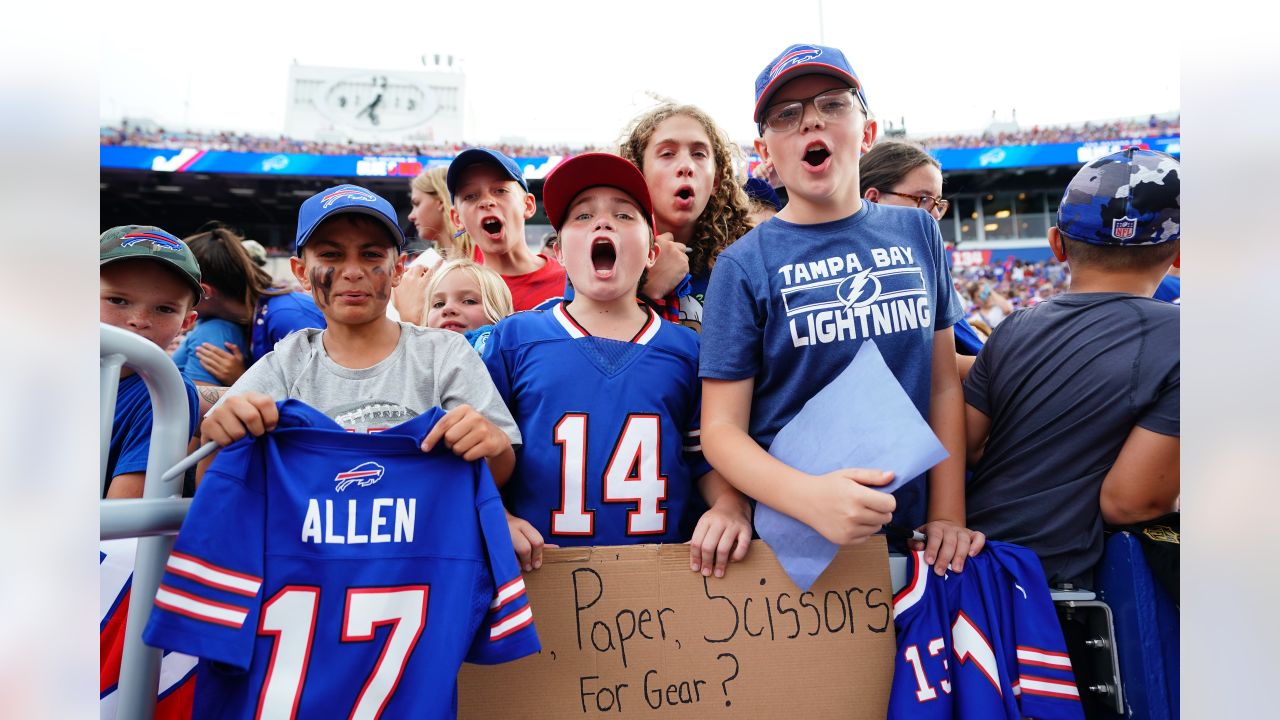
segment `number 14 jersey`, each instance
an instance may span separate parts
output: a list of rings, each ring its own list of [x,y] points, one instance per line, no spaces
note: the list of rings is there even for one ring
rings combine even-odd
[[[711,469],[702,457],[699,435],[698,337],[692,330],[660,319],[650,310],[648,321],[629,342],[591,336],[559,303],[549,310],[518,313],[498,323],[485,350],[485,362],[524,437],[515,473],[504,491],[513,513],[532,524],[549,544],[566,545],[614,545],[688,541],[692,528],[689,515],[697,501],[696,480]]]
[[[461,662],[494,663],[517,659],[540,649],[499,497],[484,462],[467,463],[443,448],[424,454],[418,445],[443,413],[438,408],[378,434],[349,433],[318,411],[297,400],[281,402],[278,429],[259,438],[248,437],[223,449],[204,478],[171,553],[143,639],[149,644],[200,657],[194,708],[196,718],[388,717],[453,718],[456,711],[456,676]]]

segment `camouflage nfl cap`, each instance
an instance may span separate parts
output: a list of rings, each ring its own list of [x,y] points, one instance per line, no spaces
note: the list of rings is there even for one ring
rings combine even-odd
[[[1080,169],[1068,185],[1057,214],[1057,226],[1060,232],[1072,239],[1096,245],[1119,246],[1153,245],[1177,240],[1180,236],[1180,162],[1169,155],[1155,151],[1131,147],[1090,162]]]
[[[186,244],[162,229],[152,226],[129,225],[111,228],[100,235],[100,267],[116,261],[131,259],[149,259],[164,263],[178,271],[183,280],[187,282],[195,294],[196,304],[204,295],[200,285],[201,273],[197,260]]]

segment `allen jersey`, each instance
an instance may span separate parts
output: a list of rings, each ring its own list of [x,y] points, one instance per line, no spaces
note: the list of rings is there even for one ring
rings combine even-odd
[[[683,542],[690,538],[693,506],[697,503],[696,480],[711,469],[700,454],[699,423],[698,337],[693,331],[661,319],[646,307],[649,320],[629,342],[593,337],[572,318],[563,302],[547,310],[516,313],[497,324],[483,358],[499,391],[519,426],[523,440],[514,474],[504,493],[512,513],[535,526],[547,542],[564,546]]]
[[[1063,636],[1038,557],[1025,547],[989,540],[980,555],[966,560],[964,572],[937,577],[923,561],[923,551],[909,553],[909,583],[893,598],[897,647],[888,718],[1016,720],[1026,717],[1042,720],[1076,719],[1084,716]]]
[[[320,412],[294,399],[281,402],[278,428],[259,438],[247,437],[222,449],[204,477],[170,555],[144,636],[146,643],[200,657],[194,703],[196,718],[390,717],[453,718],[456,713],[456,678],[461,662],[490,663],[510,661],[540,650],[500,499],[484,462],[467,463],[442,447],[424,454],[418,444],[444,413],[438,408],[377,434],[349,433]]]

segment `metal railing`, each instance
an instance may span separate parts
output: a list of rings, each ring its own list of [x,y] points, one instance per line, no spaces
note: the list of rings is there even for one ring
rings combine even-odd
[[[140,637],[153,607],[153,602],[174,538],[192,501],[181,498],[183,469],[174,467],[185,457],[189,438],[189,405],[184,383],[172,359],[159,347],[139,335],[104,324],[100,326],[101,381],[100,400],[100,498],[106,489],[108,456],[121,368],[127,366],[136,372],[146,384],[152,405],[153,419],[143,495],[141,499],[100,501],[100,539],[139,537],[118,687],[119,704],[116,716],[120,718],[149,720],[154,716],[162,650],[144,645]]]

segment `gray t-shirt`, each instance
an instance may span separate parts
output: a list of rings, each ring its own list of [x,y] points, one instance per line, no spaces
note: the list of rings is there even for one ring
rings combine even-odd
[[[437,405],[446,411],[467,403],[504,431],[515,446],[522,440],[518,429],[481,360],[461,334],[443,330],[425,328],[402,322],[399,342],[392,353],[372,367],[354,370],[335,363],[323,348],[323,329],[303,329],[278,342],[274,350],[250,367],[225,395],[229,396],[253,391],[267,394],[279,402],[292,397],[318,409],[346,429],[359,432],[376,432],[400,424]]]

